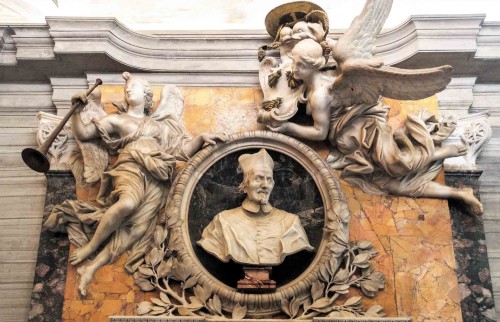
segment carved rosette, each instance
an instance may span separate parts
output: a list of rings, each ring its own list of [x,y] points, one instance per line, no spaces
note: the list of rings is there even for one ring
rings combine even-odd
[[[48,151],[47,156],[50,162],[50,170],[70,171],[69,160],[74,150],[77,149],[77,145],[70,121],[68,122],[61,131],[52,144]],[[38,112],[36,116],[38,120],[37,139],[38,144],[41,145],[51,133],[55,127],[59,124],[62,119],[62,117],[44,112]]]
[[[466,155],[458,157],[449,158],[444,161],[445,166],[448,171],[459,170],[468,170],[475,169],[477,156],[479,155],[490,139],[492,135],[491,127],[488,121],[490,114],[486,112],[482,113],[471,114],[457,119],[457,126],[454,132],[448,139],[443,142],[444,145],[451,144],[464,144],[468,146],[468,151]]]
[[[203,149],[189,161],[173,183],[162,220],[163,224],[157,227],[153,244],[134,276],[137,284],[143,291],[159,290],[160,298],[153,298],[151,302],[142,302],[137,310],[138,315],[197,316],[216,319],[225,318],[241,319],[246,316],[257,318],[285,315],[293,319],[309,319],[319,316],[342,317],[369,316],[375,317],[383,315],[383,308],[377,305],[363,311],[360,296],[349,296],[350,287],[359,287],[365,295],[372,297],[385,286],[382,272],[374,272],[369,260],[377,254],[368,240],[350,244],[348,240],[350,214],[336,178],[329,169],[327,164],[311,149],[304,144],[288,136],[267,131],[254,131],[233,134],[228,142]],[[256,148],[262,148],[280,153],[298,162],[312,177],[322,197],[324,206],[324,233],[315,257],[307,269],[296,279],[278,287],[275,293],[263,294],[249,294],[241,293],[213,277],[196,256],[190,239],[187,225],[189,205],[194,189],[205,172],[216,162],[233,153]]]

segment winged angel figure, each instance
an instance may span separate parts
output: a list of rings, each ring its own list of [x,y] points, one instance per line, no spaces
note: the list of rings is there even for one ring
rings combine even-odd
[[[388,66],[374,57],[375,41],[391,9],[392,0],[368,0],[359,16],[354,19],[350,27],[338,41],[326,38],[328,20],[325,13],[318,9],[301,15],[306,17],[299,22],[287,20],[286,5],[276,8],[282,11],[280,22],[272,24],[266,20],[266,25],[272,34],[293,26],[290,43],[285,47],[291,63],[278,65],[273,58],[265,58],[261,63],[260,77],[265,101],[263,111],[286,115],[286,118],[272,117],[259,119],[271,130],[310,140],[321,141],[328,139],[334,149],[327,160],[333,168],[342,170],[342,175],[347,181],[360,187],[367,192],[378,194],[389,193],[412,197],[453,198],[461,200],[468,204],[476,214],[482,213],[482,205],[474,196],[471,189],[457,189],[445,186],[433,181],[441,168],[443,159],[467,154],[467,147],[458,145],[440,145],[453,132],[455,125],[439,121],[423,111],[419,116],[409,115],[406,125],[393,132],[387,122],[388,107],[382,104],[381,96],[401,100],[412,100],[423,99],[443,90],[451,80],[452,67],[447,65],[428,69],[408,70]],[[272,93],[271,86],[279,69],[290,65],[291,77],[302,84],[299,102],[305,102],[307,114],[312,116],[313,125],[300,125],[290,121],[290,108],[280,103],[298,95],[295,89],[291,88]],[[269,101],[275,102],[269,107]],[[328,62],[330,55],[333,61]],[[281,16],[275,12],[274,16]]]
[[[164,205],[167,192],[175,170],[177,161],[186,161],[198,151],[206,143],[211,144],[228,139],[225,134],[203,133],[193,138],[188,135],[182,124],[183,100],[176,86],[165,86],[162,92],[162,99],[153,114],[153,95],[150,83],[127,72],[122,75],[126,82],[125,89],[125,103],[121,106],[119,114],[107,114],[103,111],[97,112],[98,108],[95,101],[89,100],[89,107],[85,108],[87,100],[84,94],[78,94],[73,97],[72,102],[80,102],[83,109],[72,116],[72,122],[76,136],[80,142],[84,162],[82,179],[89,184],[97,178],[101,179],[100,189],[96,202],[91,202],[76,200],[67,200],[54,208],[50,216],[43,225],[50,230],[67,232],[72,243],[79,247],[70,256],[70,263],[76,265],[98,250],[97,256],[77,269],[80,278],[79,290],[82,295],[86,295],[86,289],[97,269],[104,265],[114,262],[126,251],[131,250],[124,267],[130,273],[134,273],[139,265],[154,234],[158,212]],[[106,172],[108,158],[106,150],[94,143],[96,139],[101,139],[104,146],[110,151],[119,155],[116,161]],[[91,116],[98,117],[88,121]]]

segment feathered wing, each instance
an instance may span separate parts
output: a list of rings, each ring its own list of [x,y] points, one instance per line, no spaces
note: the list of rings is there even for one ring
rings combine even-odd
[[[83,142],[76,139],[79,149],[80,150],[75,150],[70,159],[70,166],[73,173],[78,184],[84,187],[91,186],[100,180],[102,174],[108,166],[109,156],[107,149],[103,142],[99,139],[92,140]],[[100,119],[106,115],[106,113],[101,106],[91,99],[80,114],[83,123],[87,125],[95,119]]]
[[[422,99],[433,95],[445,89],[448,84],[451,80],[451,75],[453,70],[451,66],[447,65],[434,68],[410,70],[397,68],[388,66],[374,67],[367,64],[348,64],[344,64],[342,73],[335,81],[330,88],[330,92],[332,99],[331,107],[337,108],[359,104],[375,104],[378,100],[380,96],[400,100],[413,100]]]
[[[162,120],[168,117],[173,117],[176,121],[181,122],[183,121],[184,105],[184,100],[180,91],[176,86],[172,85],[165,85],[162,91],[160,103],[155,111],[152,115],[153,119]]]
[[[332,46],[332,56],[339,65],[348,59],[356,58],[369,59],[373,58],[373,54],[375,49],[375,43],[377,36],[380,32],[390,12],[393,0],[367,0],[361,14],[354,19],[349,28],[336,43]]]
[[[351,106],[357,104],[376,104],[380,96],[396,99],[407,100],[413,100],[425,98],[443,90],[451,80],[452,66],[442,66],[434,68],[414,70],[402,69],[386,66],[380,61],[374,58],[375,44],[376,39],[388,16],[392,5],[392,0],[367,0],[362,12],[359,16],[354,19],[350,27],[346,32],[332,47],[332,56],[338,64],[337,68],[339,75],[330,88],[333,108]]]

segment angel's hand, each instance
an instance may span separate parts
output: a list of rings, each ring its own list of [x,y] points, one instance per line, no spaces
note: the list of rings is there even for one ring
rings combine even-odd
[[[228,141],[229,137],[226,133],[219,133],[205,132],[200,134],[201,137],[205,143],[210,145],[214,145],[218,142],[216,141],[224,142]]]
[[[88,101],[86,94],[84,92],[81,92],[74,94],[71,99],[72,106],[73,105],[78,104],[78,106],[80,109],[87,105]]]
[[[267,125],[267,128],[271,131],[281,133],[285,133],[288,131],[290,123],[288,122],[286,122],[279,125]]]

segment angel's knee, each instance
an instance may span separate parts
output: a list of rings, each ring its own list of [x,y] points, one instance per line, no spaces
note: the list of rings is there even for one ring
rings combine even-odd
[[[117,212],[122,216],[126,216],[131,214],[132,213],[137,209],[139,204],[138,203],[135,199],[129,196],[125,195],[122,195],[115,204]]]

